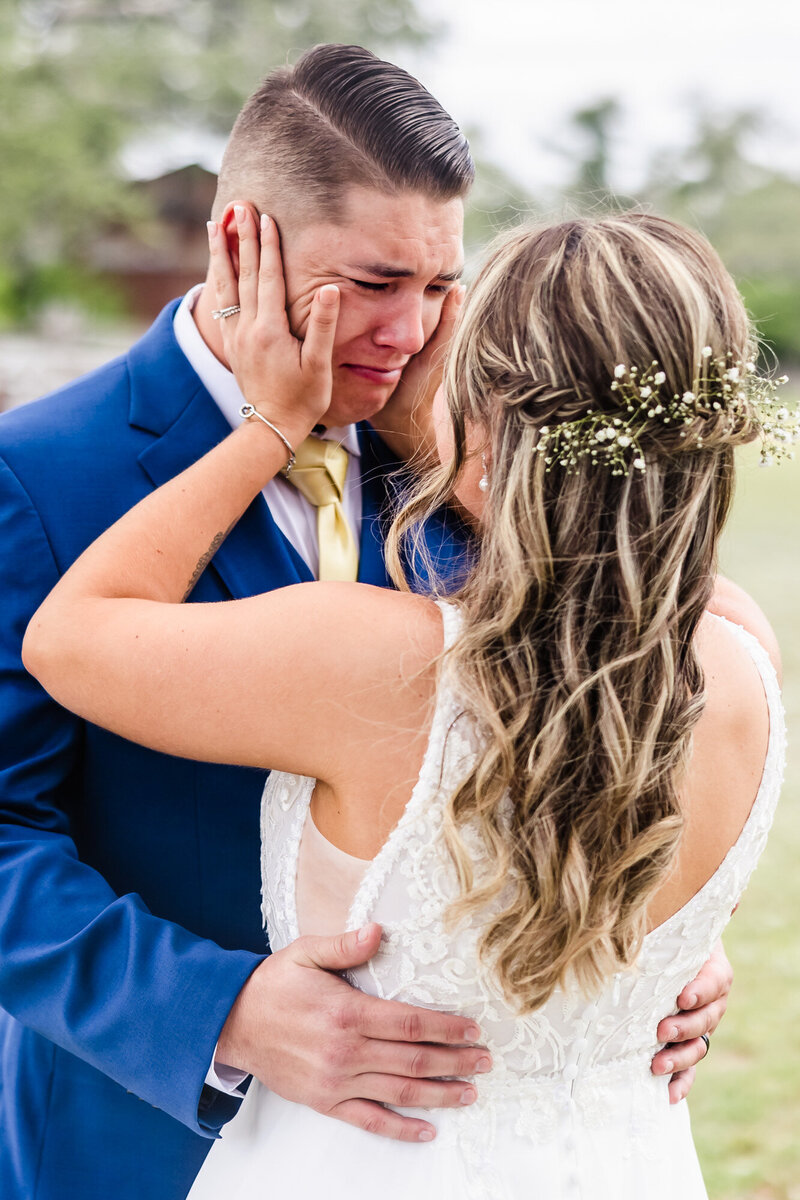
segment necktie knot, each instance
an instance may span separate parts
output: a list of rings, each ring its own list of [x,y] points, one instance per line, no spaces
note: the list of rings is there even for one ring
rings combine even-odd
[[[296,450],[296,461],[288,479],[314,507],[341,502],[348,465],[348,454],[344,447],[335,442],[321,439],[311,435]]]
[[[348,453],[340,444],[311,435],[297,448],[295,462],[287,480],[317,509],[317,526],[319,549],[319,578],[355,581],[358,573],[358,549],[344,514],[342,503],[349,458]]]

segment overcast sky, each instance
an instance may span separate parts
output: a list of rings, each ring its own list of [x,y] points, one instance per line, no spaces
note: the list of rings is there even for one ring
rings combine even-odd
[[[484,132],[483,156],[496,159],[535,194],[564,181],[569,162],[553,148],[565,143],[568,115],[577,108],[612,95],[623,102],[625,113],[615,151],[615,185],[618,190],[635,190],[651,158],[660,148],[684,145],[694,124],[692,118],[702,100],[725,111],[755,107],[766,114],[766,127],[747,147],[754,158],[800,176],[800,2],[793,0],[580,0],[418,0],[422,11],[445,22],[448,32],[434,47],[418,56],[396,53],[392,57],[419,76],[463,126],[479,126]],[[150,130],[129,149],[124,159],[134,176],[152,174],[197,159],[216,171],[224,142],[178,128],[158,139],[156,152]]]
[[[546,0],[425,0],[425,12],[439,13],[449,26],[447,38],[419,60],[405,60],[462,124],[478,124],[486,130],[486,148],[533,189],[558,183],[564,176],[564,159],[544,146],[563,139],[566,116],[577,107],[609,95],[624,102],[626,114],[617,151],[618,187],[635,187],[646,160],[664,144],[681,145],[689,130],[700,97],[723,109],[758,108],[768,115],[768,127],[751,146],[752,153],[800,177],[800,4],[793,0]]]

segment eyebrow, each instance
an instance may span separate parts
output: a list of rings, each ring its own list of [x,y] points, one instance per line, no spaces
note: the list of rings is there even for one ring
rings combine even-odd
[[[354,264],[352,269],[368,274],[387,279],[406,278],[414,276],[415,272],[411,269],[395,267],[384,263],[373,263],[371,264]],[[438,274],[435,278],[448,282],[455,282],[462,276],[464,267],[460,267],[457,271]]]

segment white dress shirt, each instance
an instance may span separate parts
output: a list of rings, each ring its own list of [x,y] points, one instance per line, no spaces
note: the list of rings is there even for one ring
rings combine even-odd
[[[203,340],[191,313],[204,284],[198,284],[187,293],[175,313],[174,331],[177,342],[198,377],[233,429],[243,421],[239,411],[246,400],[233,374],[215,356]],[[316,579],[319,571],[319,549],[317,531],[317,509],[280,474],[267,483],[262,493],[278,527],[308,565]],[[358,545],[359,540],[362,505],[360,486],[360,452],[355,425],[325,429],[319,436],[340,442],[350,454],[343,496],[343,510]],[[216,1063],[216,1047],[205,1083],[228,1094],[242,1095],[240,1086],[248,1076],[246,1072]]]

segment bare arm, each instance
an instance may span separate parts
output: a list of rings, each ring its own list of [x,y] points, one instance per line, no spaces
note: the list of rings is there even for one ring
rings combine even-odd
[[[718,574],[715,584],[714,591],[708,606],[710,611],[740,625],[754,636],[764,647],[769,655],[778,676],[779,682],[782,682],[782,667],[779,646],[774,632],[765,614],[748,593],[732,581]]]
[[[126,737],[165,752],[192,758],[282,769],[331,779],[332,760],[375,738],[376,723],[403,729],[408,713],[394,710],[395,691],[387,681],[384,656],[393,643],[411,642],[421,600],[350,584],[307,584],[225,604],[180,604],[228,532],[265,484],[286,462],[286,449],[272,430],[255,420],[246,422],[196,464],[146,498],[96,541],[65,575],[32,619],[22,650],[27,667],[63,706]],[[275,227],[265,227],[259,274],[255,224],[248,223],[254,267],[236,284],[220,232],[212,242],[212,256],[221,260],[217,298],[221,307],[238,300],[243,307],[237,330],[224,333],[239,344],[242,384],[293,444],[298,444],[328,408],[330,392],[330,362],[338,295],[316,298],[304,343],[297,343],[288,328],[279,251]],[[380,638],[365,638],[365,631],[381,629]],[[247,241],[244,237],[239,260],[246,263]]]

